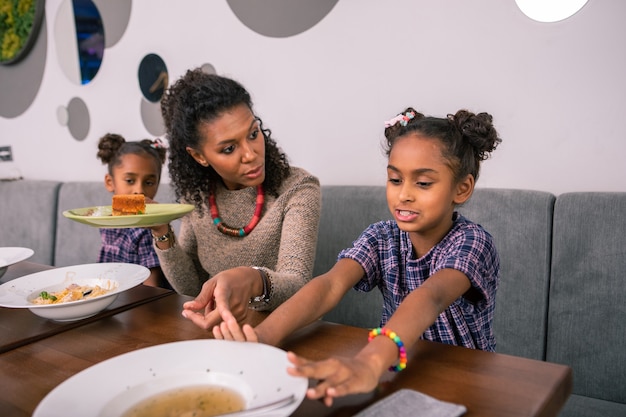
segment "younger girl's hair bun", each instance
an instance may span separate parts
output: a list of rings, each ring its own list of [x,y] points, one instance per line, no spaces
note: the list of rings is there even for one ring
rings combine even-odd
[[[108,133],[99,139],[97,157],[101,160],[103,164],[107,164],[113,160],[119,150],[124,144],[127,141],[119,134]]]

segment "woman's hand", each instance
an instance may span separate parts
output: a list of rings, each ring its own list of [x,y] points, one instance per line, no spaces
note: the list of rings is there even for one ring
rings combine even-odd
[[[337,357],[315,362],[299,357],[294,352],[288,352],[287,357],[294,366],[287,369],[288,374],[320,380],[317,386],[307,389],[306,396],[310,399],[318,399],[322,398],[325,405],[331,406],[334,398],[352,394],[369,392],[375,389],[378,384],[380,376],[375,371],[368,362],[354,358],[341,358]]]
[[[194,300],[184,303],[182,315],[204,329],[210,329],[221,322],[224,314],[231,313],[239,324],[247,319],[249,300],[254,296],[262,292],[262,281],[258,271],[250,267],[236,267],[219,273],[204,283],[200,293]]]

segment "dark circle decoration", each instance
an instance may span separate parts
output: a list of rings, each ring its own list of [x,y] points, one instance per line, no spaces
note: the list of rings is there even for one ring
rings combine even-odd
[[[10,7],[0,8],[0,64],[8,65],[16,63],[29,53],[37,38],[45,12],[45,0],[32,0],[30,1],[23,0],[5,2]]]
[[[167,68],[163,60],[159,55],[153,54],[148,54],[141,61],[138,72],[138,78],[141,91],[144,97],[149,101],[154,103],[159,102],[164,92],[168,85],[168,73]]]

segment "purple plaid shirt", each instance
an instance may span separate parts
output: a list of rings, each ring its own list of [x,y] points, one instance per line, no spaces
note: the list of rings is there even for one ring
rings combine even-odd
[[[495,296],[499,281],[499,257],[490,234],[480,226],[455,213],[453,226],[449,233],[422,258],[416,259],[408,233],[400,230],[394,221],[383,221],[370,225],[354,243],[352,247],[344,250],[339,254],[338,259],[345,258],[353,259],[363,267],[366,275],[354,286],[357,290],[366,292],[378,287],[382,293],[384,302],[381,326],[385,324],[400,304],[409,293],[420,286],[430,276],[440,270],[450,268],[463,272],[470,280],[472,288],[469,292],[452,303],[422,335],[423,339],[489,351],[495,351],[495,339],[492,328],[495,303]]]
[[[137,264],[150,268],[159,267],[160,263],[153,247],[153,241],[151,233],[149,229],[139,228],[113,228],[109,229],[101,228],[100,233],[102,242],[98,262],[121,262]]]

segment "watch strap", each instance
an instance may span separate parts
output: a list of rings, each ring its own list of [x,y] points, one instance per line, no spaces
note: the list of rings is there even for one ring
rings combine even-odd
[[[257,296],[250,299],[249,302],[250,304],[267,303],[270,301],[270,297],[271,283],[268,276],[266,271],[259,267],[253,266],[252,268],[256,269],[260,274],[262,279],[263,285],[263,291],[262,295]]]

